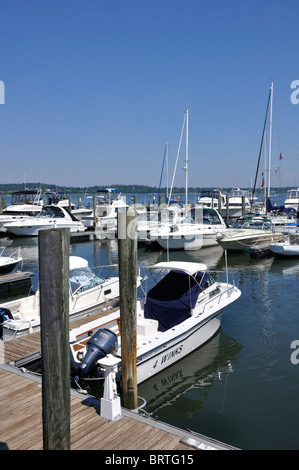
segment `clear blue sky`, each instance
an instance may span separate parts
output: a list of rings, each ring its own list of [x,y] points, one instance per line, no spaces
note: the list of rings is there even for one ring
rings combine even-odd
[[[0,127],[1,183],[20,182],[46,182],[60,185],[86,187],[95,185],[132,184],[159,185],[165,142],[169,141],[169,182],[172,177],[185,110],[189,108],[189,186],[248,187],[254,179],[271,79],[274,83],[272,158],[272,169],[281,168],[279,173],[273,172],[272,185],[299,186],[299,106],[291,103],[291,82],[299,79],[299,0],[84,0],[2,0],[0,7],[0,80],[5,84],[5,103],[0,105]],[[184,185],[183,161],[185,156],[182,148],[175,184]],[[284,158],[279,162],[280,152]]]

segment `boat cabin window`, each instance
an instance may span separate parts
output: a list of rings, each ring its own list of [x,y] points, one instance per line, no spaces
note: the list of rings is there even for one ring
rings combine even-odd
[[[55,207],[51,206],[52,207],[44,207],[41,212],[36,216],[39,218],[63,218],[64,216],[63,212],[61,211],[59,207]]]

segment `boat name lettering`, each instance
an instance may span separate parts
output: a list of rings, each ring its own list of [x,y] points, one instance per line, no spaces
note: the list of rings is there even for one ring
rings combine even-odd
[[[293,340],[291,344],[291,349],[295,349],[294,350],[291,355],[290,360],[291,358],[291,363],[294,365],[298,365],[299,363],[299,340]]]
[[[162,356],[161,360],[161,364],[162,364],[170,360],[179,354],[180,354],[183,348],[183,345],[181,345],[170,352]]]

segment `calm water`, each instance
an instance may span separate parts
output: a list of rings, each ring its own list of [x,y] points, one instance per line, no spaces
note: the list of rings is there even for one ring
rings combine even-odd
[[[253,259],[247,254],[228,254],[229,280],[235,282],[242,291],[242,297],[225,311],[221,331],[209,343],[191,355],[139,387],[138,394],[147,401],[145,410],[162,421],[206,435],[243,449],[299,449],[298,423],[299,419],[298,393],[299,387],[299,366],[291,363],[291,342],[299,339],[299,259],[282,260],[273,258]],[[118,262],[117,244],[114,240],[84,242],[70,245],[71,254],[86,257],[91,267]],[[215,278],[225,281],[225,262],[222,249],[217,247],[204,249],[194,252],[170,252],[170,260],[178,259],[205,262],[214,273]],[[20,246],[24,260],[23,270],[34,270],[33,286],[36,287],[38,280],[38,239],[11,239],[3,237],[0,244],[11,249]],[[163,251],[153,252],[138,248],[138,264],[143,267],[167,258]]]

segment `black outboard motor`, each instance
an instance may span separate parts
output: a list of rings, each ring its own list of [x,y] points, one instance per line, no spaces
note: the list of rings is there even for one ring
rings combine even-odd
[[[0,308],[0,338],[2,338],[3,334],[3,326],[2,326],[4,322],[8,319],[13,319],[13,317],[9,309],[5,308]]]
[[[109,354],[113,353],[117,348],[117,335],[113,332],[107,329],[99,329],[88,341],[86,346],[87,350],[85,355],[82,360],[77,366],[76,371],[78,376],[82,379],[92,374],[95,370],[97,361],[102,358]]]

